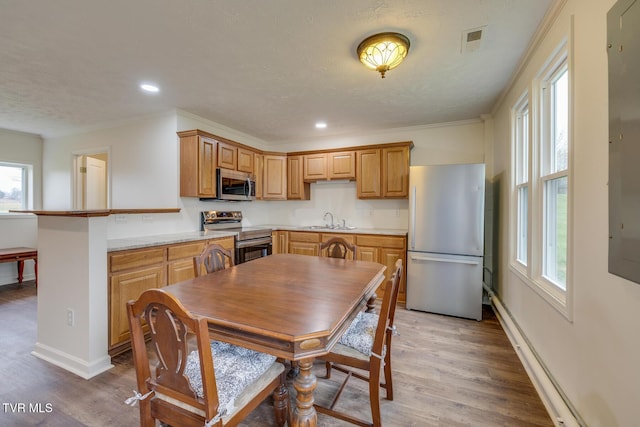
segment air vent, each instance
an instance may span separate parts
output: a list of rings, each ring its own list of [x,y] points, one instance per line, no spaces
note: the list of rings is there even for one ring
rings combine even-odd
[[[473,52],[479,49],[481,45],[482,40],[485,36],[486,26],[475,28],[463,31],[461,40],[462,42],[461,49],[461,53],[466,53]]]

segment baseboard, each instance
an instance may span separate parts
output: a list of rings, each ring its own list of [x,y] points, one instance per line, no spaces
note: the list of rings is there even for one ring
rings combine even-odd
[[[10,275],[0,275],[0,286],[8,285],[13,284],[18,284],[18,280],[15,273]],[[23,277],[23,282],[34,280],[35,280],[35,275],[34,273],[30,274],[25,273]]]
[[[553,422],[556,427],[578,427],[582,425],[574,415],[569,406],[555,385],[553,380],[546,371],[527,341],[506,309],[495,295],[491,295],[491,302],[498,319],[523,365],[527,373],[539,395]]]
[[[89,379],[112,368],[111,360],[108,355],[91,362],[88,362],[41,343],[36,343],[32,355],[55,365],[75,374],[85,379]]]

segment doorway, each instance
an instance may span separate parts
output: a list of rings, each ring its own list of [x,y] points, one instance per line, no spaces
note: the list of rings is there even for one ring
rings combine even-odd
[[[109,200],[109,158],[108,151],[103,152],[85,153],[74,153],[74,185],[73,210],[101,210],[108,209],[110,205]]]

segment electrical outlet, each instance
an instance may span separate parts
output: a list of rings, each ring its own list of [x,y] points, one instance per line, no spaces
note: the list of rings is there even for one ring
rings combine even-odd
[[[125,223],[126,221],[126,216],[123,214],[117,214],[119,215],[115,215],[115,222],[118,223]]]
[[[74,326],[74,311],[71,309],[67,309],[67,325],[70,326]]]
[[[153,217],[152,215],[143,215],[142,217],[142,221],[144,222],[148,222],[152,221]]]

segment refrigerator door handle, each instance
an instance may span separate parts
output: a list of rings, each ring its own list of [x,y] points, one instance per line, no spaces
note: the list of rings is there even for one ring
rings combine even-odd
[[[411,203],[410,210],[411,214],[410,223],[411,234],[410,239],[410,245],[411,249],[415,249],[415,244],[416,222],[416,197],[417,187],[413,185],[412,190],[412,196],[410,199],[410,205]]]
[[[479,261],[474,261],[464,260],[445,258],[437,258],[421,256],[411,256],[411,261],[432,261],[437,262],[454,263],[458,264],[477,265],[479,264]]]

